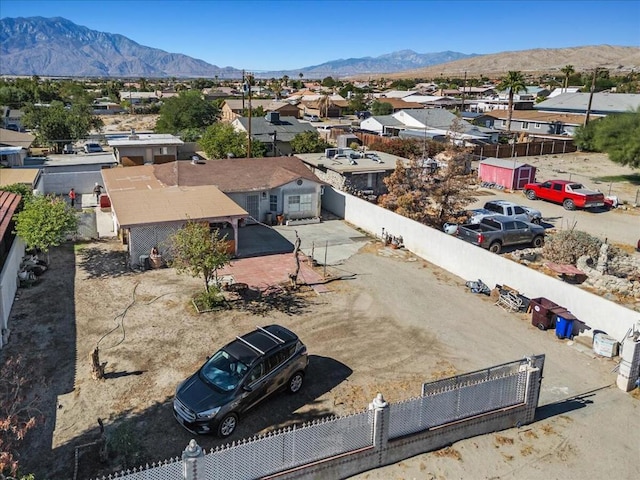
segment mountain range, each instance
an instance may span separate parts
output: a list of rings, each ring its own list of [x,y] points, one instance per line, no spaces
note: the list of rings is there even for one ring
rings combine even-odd
[[[187,56],[141,45],[122,35],[96,31],[76,24],[64,18],[20,17],[0,19],[0,74],[7,75],[78,77],[121,77],[241,78],[241,70],[231,67],[221,67]],[[301,72],[306,78],[343,77],[363,78],[382,74],[389,78],[415,77],[430,78],[442,74],[458,74],[466,72],[470,74],[503,73],[508,70],[537,71],[558,70],[569,63],[578,71],[597,66],[625,71],[640,68],[640,47],[595,46],[566,49],[543,49],[487,55],[467,54],[450,51],[420,54],[409,49],[373,57],[340,59],[298,69],[255,73],[259,77],[266,78],[288,76],[295,79]]]

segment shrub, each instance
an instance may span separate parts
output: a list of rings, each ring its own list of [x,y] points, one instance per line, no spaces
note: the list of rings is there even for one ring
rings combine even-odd
[[[203,291],[196,295],[194,300],[199,310],[210,310],[214,309],[219,306],[224,304],[224,297],[222,293],[218,287],[211,286],[208,291]]]
[[[594,259],[598,259],[600,248],[603,242],[597,238],[592,236],[585,232],[572,230],[564,230],[551,235],[547,236],[542,252],[545,259],[556,263],[569,264],[576,265],[577,259],[582,256],[587,255]]]

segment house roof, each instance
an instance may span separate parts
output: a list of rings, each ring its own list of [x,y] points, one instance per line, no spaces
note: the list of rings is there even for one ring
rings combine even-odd
[[[491,157],[489,157],[479,162],[482,165],[487,165],[494,166],[502,168],[510,169],[510,170],[519,168],[525,166],[531,166],[525,163],[516,161],[513,159],[506,159]]]
[[[290,142],[297,134],[309,131],[317,132],[316,128],[308,123],[298,121],[295,117],[289,116],[280,116],[279,121],[273,123],[268,121],[263,117],[251,117],[251,132],[252,138],[268,143],[272,141],[271,136],[275,130],[277,139],[283,142]],[[234,125],[241,126],[241,130],[248,131],[248,117],[238,117],[233,122]]]
[[[14,214],[19,204],[21,197],[19,194],[12,193],[10,192],[0,191],[0,240],[3,239],[9,228]]]
[[[108,145],[112,147],[130,147],[151,145],[158,146],[177,146],[182,145],[185,143],[177,137],[170,134],[135,134],[122,138],[108,139]]]
[[[247,212],[214,186],[210,185],[188,187],[176,186],[145,190],[108,190],[112,206],[120,226],[126,228],[133,226],[192,220],[213,220],[229,217],[245,217]],[[108,170],[102,170],[106,185],[108,176]]]
[[[549,123],[559,122],[563,124],[583,125],[585,116],[581,114],[572,114],[549,112],[530,110],[513,110],[512,120],[523,121]],[[484,115],[491,118],[506,120],[509,114],[508,110],[493,110],[488,112],[484,112]]]
[[[37,168],[0,168],[0,187],[16,184],[25,184],[33,188],[35,185],[40,175],[41,170]]]
[[[366,119],[361,122],[361,126],[365,125],[367,124],[369,120],[374,121],[378,123],[383,126],[404,126],[404,123],[400,121],[392,115],[383,115],[381,116],[373,116]]]
[[[393,114],[393,116],[402,122],[402,117],[406,115],[429,127],[436,128],[449,129],[452,123],[457,117],[456,115],[445,109],[426,109],[422,108],[420,109],[407,109]],[[463,120],[460,122],[469,123]]]
[[[634,111],[640,108],[640,94],[604,93],[594,93],[591,108],[591,112],[600,112],[606,114]],[[533,107],[537,110],[549,110],[573,112],[586,112],[589,101],[590,93],[565,93],[549,98]]]
[[[379,94],[374,94],[374,97],[379,98],[385,98],[390,99],[392,98],[401,99],[405,97],[408,97],[417,93],[416,91],[406,91],[392,90],[390,91],[383,92]]]
[[[262,107],[266,111],[277,111],[282,108],[293,105],[289,102],[281,101],[277,101],[270,99],[252,99],[251,104],[252,108]],[[242,99],[228,99],[224,102],[231,110],[236,111],[241,111],[245,108],[248,108],[248,101],[246,98],[244,101],[244,108]]]
[[[260,191],[276,188],[299,179],[304,179],[321,184],[325,183],[318,179],[297,157],[270,157],[266,158],[243,158],[212,160],[196,164],[186,161],[182,161],[153,165],[153,175],[162,185],[171,185],[190,186],[210,184],[215,185],[225,193]],[[128,169],[141,167],[126,167]]]
[[[11,130],[0,128],[0,145],[13,146],[18,147],[29,148],[35,139],[34,135],[28,133],[18,132]]]
[[[420,95],[414,95],[404,100],[406,101],[410,101],[414,103],[422,104],[429,103],[444,103],[446,104],[451,103],[456,104],[461,101],[452,97],[444,96]],[[417,108],[415,107],[407,107],[410,108]]]
[[[381,152],[373,151],[368,151],[365,157],[352,159],[346,157],[334,158],[327,158],[324,153],[295,154],[304,162],[315,167],[323,167],[341,173],[350,173],[359,174],[380,172],[391,171],[395,170],[397,161],[402,161],[407,167],[411,161],[405,158]],[[355,163],[349,161],[353,160]]]
[[[409,99],[395,98],[380,98],[377,100],[381,103],[386,103],[391,104],[394,109],[416,109],[423,108],[423,105],[420,103],[409,101],[414,97],[409,97]]]

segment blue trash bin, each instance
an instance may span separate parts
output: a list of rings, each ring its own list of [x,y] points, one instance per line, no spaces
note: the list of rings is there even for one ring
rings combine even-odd
[[[572,338],[573,334],[573,323],[576,318],[568,312],[564,312],[556,315],[556,323],[555,332],[558,339]]]

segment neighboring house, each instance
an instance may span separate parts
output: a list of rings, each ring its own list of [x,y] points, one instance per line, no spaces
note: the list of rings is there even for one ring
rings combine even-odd
[[[202,90],[202,92],[204,99],[209,101],[216,100],[220,98],[237,97],[242,95],[242,91],[238,89],[233,87],[220,86],[218,87],[206,88]]]
[[[389,99],[395,98],[396,99],[402,99],[414,95],[418,93],[417,91],[407,91],[391,90],[383,92],[373,94],[374,98],[380,99],[384,98]]]
[[[108,101],[97,101],[92,104],[93,114],[98,115],[117,114],[123,112],[124,110],[119,103],[112,102]]]
[[[165,99],[180,95],[176,92],[164,92],[157,90],[159,91],[149,92],[125,91],[119,91],[120,101],[129,101],[133,105],[144,103],[153,103],[158,102]]]
[[[457,107],[461,104],[461,100],[452,97],[444,96],[418,95],[414,95],[402,99],[406,102],[415,105],[416,103],[423,107],[430,108],[447,108],[451,109]],[[412,106],[404,108],[421,108]]]
[[[604,116],[615,113],[623,113],[633,111],[637,111],[640,107],[640,94],[604,93],[594,93],[591,104],[590,114]],[[586,114],[589,103],[590,93],[563,93],[548,99],[534,106],[536,111],[552,112],[575,114]]]
[[[0,121],[0,127],[3,128],[19,132],[24,132],[24,127],[22,123],[22,118],[25,113],[20,110],[16,109],[12,109],[6,106],[0,107],[2,117]]]
[[[124,166],[129,166],[172,162],[177,160],[178,147],[185,143],[179,138],[169,134],[136,134],[135,131],[124,138],[108,139],[108,145],[113,148],[113,153],[118,163]]]
[[[399,98],[387,98],[381,97],[375,100],[381,103],[386,103],[392,105],[392,113],[405,109],[418,109],[425,107],[420,103],[412,101],[414,97],[407,97],[403,99]]]
[[[0,146],[9,147],[20,147],[28,150],[32,144],[35,140],[35,136],[29,133],[19,132],[7,129],[0,128]]]
[[[569,114],[549,112],[545,112],[534,110],[521,110],[513,112],[511,123],[511,132],[525,132],[532,136],[541,135],[569,135],[573,136],[577,127],[583,125],[585,120],[585,114]],[[505,131],[508,119],[508,111],[502,110],[495,110],[484,114],[488,128]]]
[[[459,95],[463,94],[467,97],[472,97],[474,98],[479,97],[483,97],[495,95],[496,93],[495,87],[490,85],[485,85],[487,86],[475,87],[470,86],[466,87],[459,87]]]
[[[290,221],[320,217],[321,195],[324,184],[296,157],[277,157],[268,159],[261,158],[229,159],[198,162],[178,162],[155,165],[146,165],[127,168],[104,169],[102,173],[104,185],[111,200],[115,231],[125,235],[128,240],[132,266],[139,263],[139,256],[147,254],[154,245],[160,248],[167,237],[189,219],[207,221],[212,224],[231,224],[237,254],[240,219],[247,223],[267,222],[277,214]]]
[[[362,121],[360,125],[361,129],[382,135],[412,137],[441,137],[452,136],[456,139],[489,143],[498,143],[498,132],[484,127],[473,125],[465,120],[461,119],[453,113],[444,109],[426,109],[410,109],[398,111],[390,116],[374,116]]]
[[[566,88],[562,87],[561,87],[553,89],[548,96],[548,98],[552,98],[562,94],[565,93],[575,93],[579,92],[582,88],[583,87],[574,87],[570,86]]]
[[[0,128],[0,167],[19,167],[24,165],[25,158],[28,156],[29,149],[36,137],[30,134],[7,129]]]
[[[14,216],[22,196],[9,192],[5,192],[0,189],[0,349],[5,344],[9,337],[8,324],[9,317],[18,286],[18,275],[20,264],[24,255],[25,249],[24,241],[15,235],[15,225]]]
[[[377,196],[389,192],[383,180],[394,171],[398,162],[402,162],[406,166],[410,165],[408,159],[377,151],[357,152],[349,148],[329,148],[323,153],[296,154],[319,179],[331,185],[335,188],[355,195],[364,196],[372,195]]]
[[[251,99],[251,106],[253,110],[261,106],[265,112],[277,112],[282,117],[291,117],[300,118],[299,110],[297,106],[289,102],[280,101],[276,101],[269,99]],[[244,110],[249,108],[249,103],[248,98],[243,99],[227,99],[223,104],[221,110],[221,120],[227,122],[231,122],[237,118],[244,116]]]
[[[265,117],[251,117],[251,136],[253,141],[259,141],[263,143],[267,146],[267,156],[274,157],[288,155],[293,153],[290,143],[296,135],[308,131],[317,132],[316,128],[307,122],[300,122],[294,117],[282,117],[276,112],[268,112]],[[236,130],[248,133],[249,120],[248,117],[238,117],[231,123]]]

